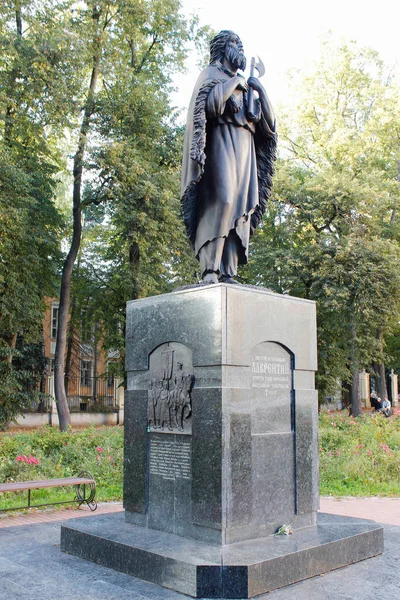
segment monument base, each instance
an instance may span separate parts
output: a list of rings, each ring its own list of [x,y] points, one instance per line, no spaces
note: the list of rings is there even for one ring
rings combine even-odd
[[[61,528],[61,550],[79,557],[194,597],[213,598],[250,598],[330,571],[380,554],[383,550],[383,528],[371,521],[319,513],[317,525],[294,531],[294,535],[272,536],[224,546],[213,545],[167,533],[125,523],[123,512],[77,521]]]

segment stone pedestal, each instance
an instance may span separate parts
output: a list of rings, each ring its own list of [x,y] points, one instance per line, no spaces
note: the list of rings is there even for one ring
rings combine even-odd
[[[390,374],[391,382],[391,388],[392,408],[397,407],[398,403],[398,375],[394,373],[394,370],[392,369]]]
[[[228,544],[271,534],[284,523],[290,523],[295,527],[315,524],[318,498],[317,396],[313,386],[316,367],[315,303],[239,286],[216,285],[133,302],[128,305],[127,352],[128,389],[126,403],[125,477],[124,505],[128,522],[209,542]],[[172,419],[173,430],[146,429],[148,410],[148,379],[163,380],[165,367],[162,362],[169,354],[171,379],[180,360],[184,371],[194,375],[194,386],[191,392],[192,415],[183,422],[183,431],[178,431]],[[188,467],[179,473],[174,465]]]
[[[127,352],[128,389],[125,404],[125,457],[124,490],[125,525],[106,522],[83,528],[63,527],[61,549],[197,597],[247,598],[382,552],[382,529],[366,521],[339,522],[317,523],[318,491],[317,395],[313,385],[316,366],[316,323],[314,303],[250,287],[219,284],[199,287],[128,303],[127,316]],[[284,538],[272,535],[283,525],[290,525],[294,534]]]
[[[359,375],[359,387],[362,405],[366,408],[371,408],[370,395],[370,375],[363,369]]]

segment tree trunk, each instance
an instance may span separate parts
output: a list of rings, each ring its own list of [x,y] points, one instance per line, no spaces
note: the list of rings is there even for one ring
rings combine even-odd
[[[377,392],[380,398],[383,399],[387,397],[388,395],[386,382],[386,378],[385,367],[383,362],[380,363],[376,365],[377,369]]]
[[[65,366],[65,374],[64,379],[65,391],[67,397],[68,395],[68,391],[69,383],[72,373],[72,363],[74,343],[75,333],[75,327],[76,305],[76,298],[73,298],[72,302],[71,315],[70,321],[68,326],[67,341],[67,346]]]
[[[92,401],[95,402],[97,401],[98,382],[97,378],[98,364],[98,347],[97,326],[95,323],[93,334],[93,358],[92,385]]]
[[[65,261],[62,272],[59,304],[58,323],[55,357],[55,395],[59,420],[60,430],[66,431],[70,422],[70,416],[65,388],[64,374],[67,342],[68,317],[70,304],[71,286],[73,268],[80,246],[82,229],[81,214],[81,190],[82,184],[83,162],[87,138],[94,109],[94,98],[99,72],[102,44],[102,37],[99,32],[95,39],[95,53],[93,57],[93,65],[87,99],[81,126],[77,150],[74,157],[73,172],[73,232],[71,246]],[[100,13],[95,7],[92,17],[99,23]]]
[[[387,390],[386,379],[385,368],[384,363],[375,363],[373,366],[374,371],[376,380],[376,391],[379,397],[383,400],[387,395]]]
[[[0,360],[9,364],[11,364],[12,363],[13,353],[16,347],[17,337],[17,333],[13,334],[6,334],[2,336],[3,341],[4,341],[9,348],[10,350],[9,354],[5,355],[4,357],[0,357]]]
[[[140,249],[138,243],[135,241],[131,241],[129,247],[129,262],[131,278],[132,299],[137,299],[139,295],[138,275],[140,266]]]
[[[383,359],[378,363],[374,364],[374,370],[376,378],[376,390],[378,395],[382,400],[388,396],[386,381],[385,364],[384,366],[383,358],[384,354],[383,349],[383,331],[379,329],[378,336],[380,355]]]

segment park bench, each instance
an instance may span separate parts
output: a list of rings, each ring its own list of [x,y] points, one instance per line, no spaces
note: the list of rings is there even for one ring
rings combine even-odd
[[[86,504],[92,511],[96,510],[97,506],[95,499],[96,486],[95,481],[91,474],[87,472],[81,472],[78,477],[71,477],[43,480],[6,483],[0,485],[0,492],[6,493],[24,491],[28,491],[28,501],[27,505],[3,509],[0,508],[0,512],[11,510],[18,510],[28,508],[35,508],[37,507],[75,502],[79,505]],[[58,502],[49,502],[41,504],[31,504],[31,490],[58,487],[65,487],[68,486],[75,486],[75,497],[70,500]]]

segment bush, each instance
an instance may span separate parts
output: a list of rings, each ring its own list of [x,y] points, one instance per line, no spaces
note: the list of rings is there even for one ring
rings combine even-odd
[[[377,413],[363,415],[357,418],[350,418],[346,414],[336,413],[320,414],[319,425],[320,476],[322,495],[349,496],[400,496],[400,415],[395,413],[388,419]]]
[[[96,499],[101,501],[120,500],[122,496],[123,450],[123,427],[91,427],[81,430],[70,429],[62,434],[58,429],[47,426],[34,431],[24,432],[11,432],[1,434],[0,464],[0,482],[7,482],[46,479],[76,476],[83,470],[90,472],[95,479],[97,488]],[[43,497],[53,498],[58,490],[43,490]],[[23,457],[34,458],[38,462],[19,458]],[[70,490],[65,496],[71,498],[72,494]]]

